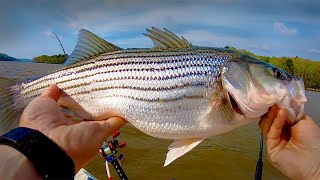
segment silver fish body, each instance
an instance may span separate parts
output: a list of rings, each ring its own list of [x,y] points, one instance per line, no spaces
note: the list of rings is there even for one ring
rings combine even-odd
[[[215,93],[220,85],[221,72],[227,61],[238,56],[235,52],[225,50],[202,48],[196,49],[184,50],[174,50],[170,51],[141,49],[142,50],[122,50],[104,54],[89,61],[71,66],[43,77],[31,82],[21,84],[22,94],[27,104],[35,97],[39,95],[51,84],[56,83],[68,96],[60,100],[61,106],[74,110],[74,107],[80,107],[84,110],[75,110],[78,116],[85,119],[92,120],[100,120],[108,118],[112,116],[118,116],[127,120],[136,127],[142,131],[157,138],[178,139],[206,137],[221,133],[220,131],[225,131],[219,126],[223,119],[208,120],[206,116],[211,110],[214,103],[212,97]],[[232,121],[226,121],[220,125],[231,125]],[[74,101],[70,104],[69,100],[71,97]]]

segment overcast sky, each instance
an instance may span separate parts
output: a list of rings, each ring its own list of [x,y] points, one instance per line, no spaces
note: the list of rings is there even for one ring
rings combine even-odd
[[[44,54],[58,54],[62,53],[59,43],[52,34],[53,30],[60,37],[67,53],[71,53],[77,41],[78,29],[85,28],[110,42],[123,48],[133,47],[153,47],[152,41],[141,34],[148,28],[154,26],[160,28],[167,28],[179,35],[183,36],[194,45],[218,47],[232,46],[249,50],[257,54],[275,56],[298,56],[320,61],[320,0],[269,0],[265,1],[235,0],[173,0],[169,1],[161,0],[117,0],[93,1],[89,2],[80,0],[68,1],[37,0],[23,1],[11,0],[7,2],[2,1],[0,3],[0,52],[19,58],[30,58]]]

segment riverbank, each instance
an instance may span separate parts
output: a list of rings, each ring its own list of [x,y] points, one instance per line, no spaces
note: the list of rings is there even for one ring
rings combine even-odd
[[[320,89],[308,88],[305,89],[309,91],[320,92]]]

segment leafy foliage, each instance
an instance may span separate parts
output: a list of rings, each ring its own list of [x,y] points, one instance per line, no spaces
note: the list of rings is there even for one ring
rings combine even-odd
[[[44,63],[59,64],[63,64],[66,60],[68,57],[68,55],[66,54],[58,54],[60,55],[55,55],[51,56],[43,55],[33,58],[33,62],[40,63]]]

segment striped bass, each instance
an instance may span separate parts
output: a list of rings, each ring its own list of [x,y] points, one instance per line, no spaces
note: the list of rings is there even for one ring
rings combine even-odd
[[[152,27],[145,35],[153,41],[155,46],[149,49],[122,49],[83,29],[79,33],[78,42],[74,50],[64,64],[70,64],[64,68],[34,80],[23,81],[11,87],[9,94],[5,97],[10,105],[4,105],[14,110],[0,117],[25,108],[31,100],[38,96],[48,87],[55,82],[64,92],[58,101],[59,105],[73,112],[76,117],[85,120],[101,120],[116,116],[123,118],[143,132],[153,137],[175,140],[170,146],[165,163],[165,166],[192,149],[207,138],[227,132],[238,127],[257,120],[268,111],[268,108],[275,104],[288,110],[288,118],[291,123],[298,121],[304,113],[304,104],[307,100],[305,94],[304,84],[302,79],[293,76],[281,69],[242,53],[228,49],[193,46],[184,37],[179,37],[167,29],[161,30]],[[4,132],[17,123],[7,121],[3,119],[0,133]]]

